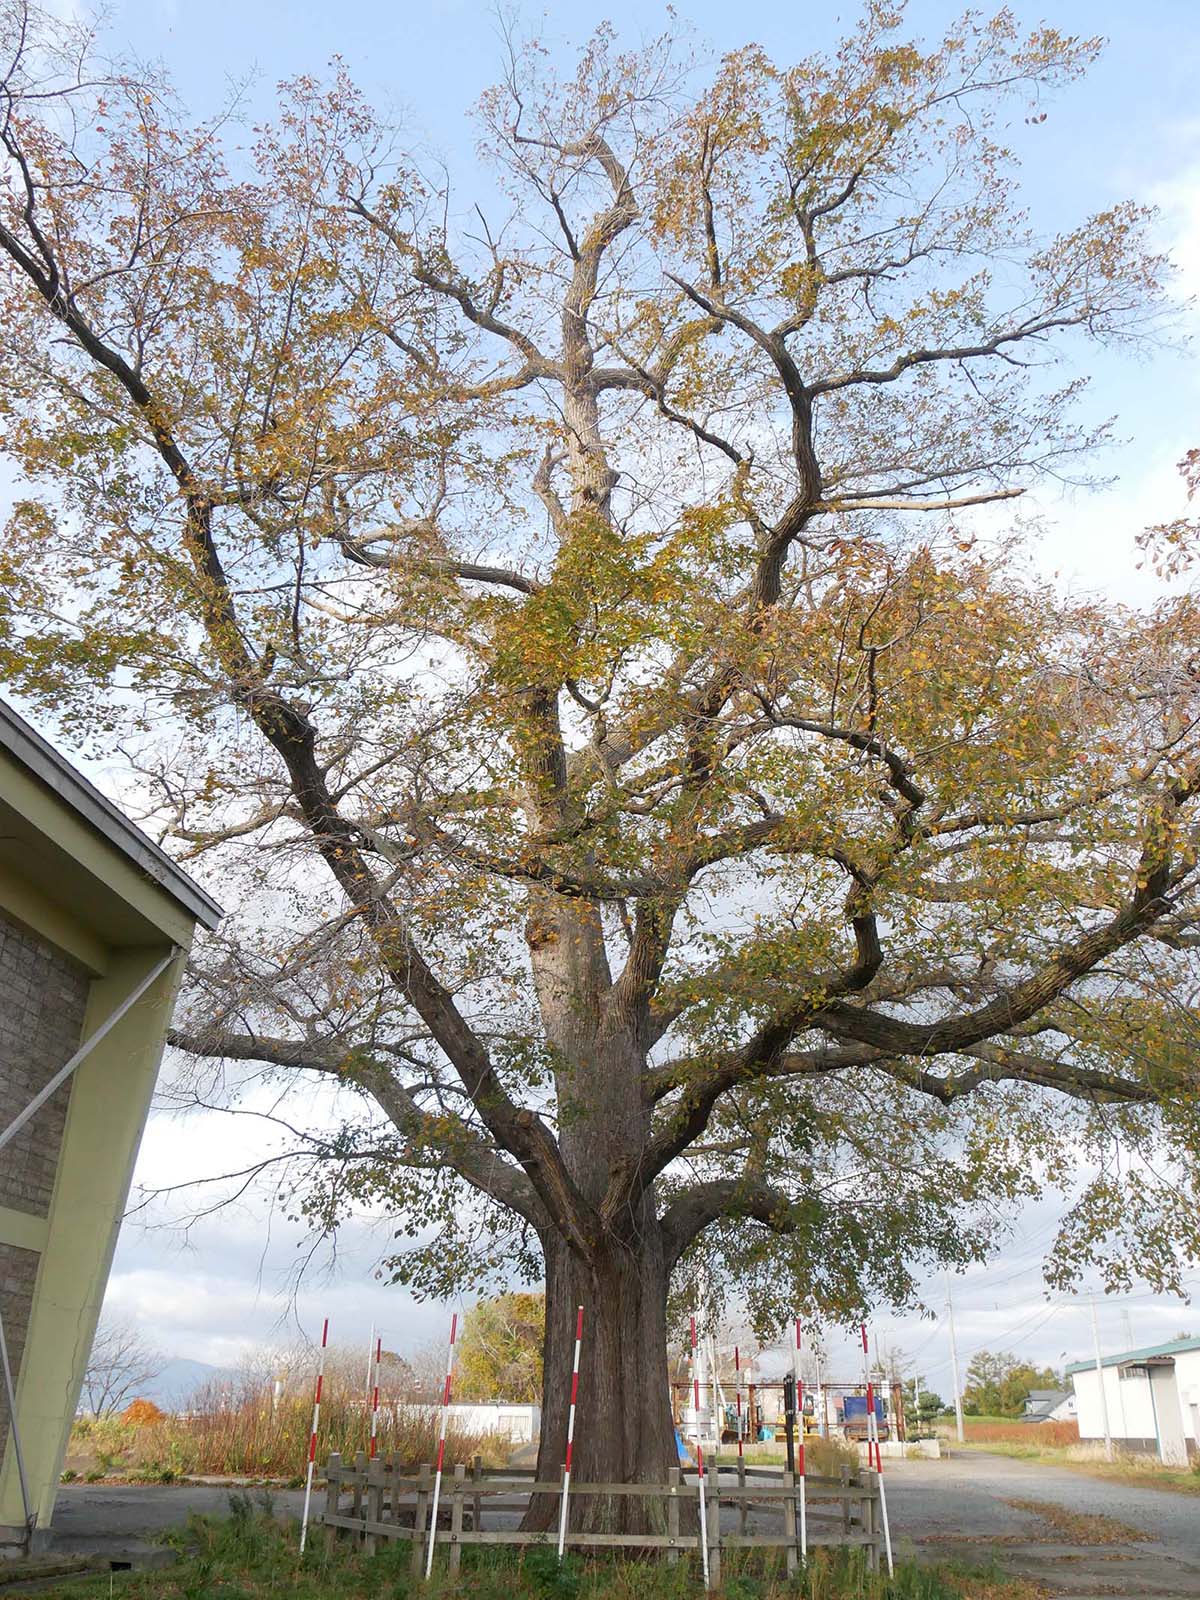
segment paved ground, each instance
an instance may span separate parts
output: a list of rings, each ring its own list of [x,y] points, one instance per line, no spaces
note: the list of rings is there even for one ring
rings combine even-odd
[[[895,1548],[928,1559],[959,1558],[977,1564],[995,1558],[1008,1570],[1032,1577],[1072,1600],[1129,1596],[1144,1600],[1200,1600],[1200,1497],[1117,1483],[1010,1458],[974,1453],[948,1460],[887,1463],[888,1502]],[[229,1489],[203,1486],[112,1486],[72,1484],[61,1488],[55,1515],[55,1548],[66,1553],[117,1550],[151,1534],[185,1522],[191,1512],[221,1514],[228,1510]],[[1110,1546],[1072,1546],[1035,1516],[1004,1504],[1007,1498],[1047,1502],[1077,1513],[1103,1513],[1150,1536],[1145,1542]],[[299,1516],[303,1492],[279,1490],[272,1495],[278,1513]]]
[[[60,1487],[53,1520],[53,1549],[64,1554],[117,1553],[126,1547],[142,1544],[147,1537],[184,1524],[193,1513],[218,1516],[229,1514],[230,1488],[185,1484],[165,1486],[139,1485],[70,1484]],[[300,1517],[303,1501],[303,1490],[270,1490],[275,1509],[280,1515]],[[314,1506],[321,1498],[314,1493]]]

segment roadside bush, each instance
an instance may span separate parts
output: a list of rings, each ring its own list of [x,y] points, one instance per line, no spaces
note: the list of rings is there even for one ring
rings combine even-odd
[[[839,1437],[822,1438],[809,1436],[805,1442],[806,1470],[816,1476],[838,1477],[844,1464],[853,1473],[860,1464],[856,1444]]]
[[[126,1408],[121,1415],[121,1421],[129,1426],[139,1427],[162,1421],[166,1414],[153,1401],[143,1398],[135,1398]]]

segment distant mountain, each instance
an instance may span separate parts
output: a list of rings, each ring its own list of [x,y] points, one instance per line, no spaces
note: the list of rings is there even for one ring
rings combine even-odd
[[[166,1411],[178,1409],[186,1404],[200,1388],[211,1382],[232,1376],[229,1370],[188,1358],[176,1358],[167,1362],[157,1376],[145,1384],[139,1392],[139,1397],[149,1399]]]

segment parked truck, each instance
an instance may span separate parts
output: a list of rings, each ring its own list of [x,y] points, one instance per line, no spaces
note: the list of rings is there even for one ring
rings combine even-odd
[[[838,1403],[839,1424],[846,1439],[858,1441],[868,1438],[869,1421],[866,1395],[845,1395]],[[887,1402],[877,1393],[874,1398],[875,1413],[879,1439],[884,1442],[890,1437]]]

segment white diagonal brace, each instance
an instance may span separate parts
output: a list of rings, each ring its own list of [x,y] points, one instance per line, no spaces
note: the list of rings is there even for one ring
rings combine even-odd
[[[70,1077],[94,1048],[123,1017],[180,954],[179,947],[172,947],[168,954],[147,974],[80,1046],[68,1061],[43,1087],[0,1135],[0,1151],[8,1144],[37,1112]]]

